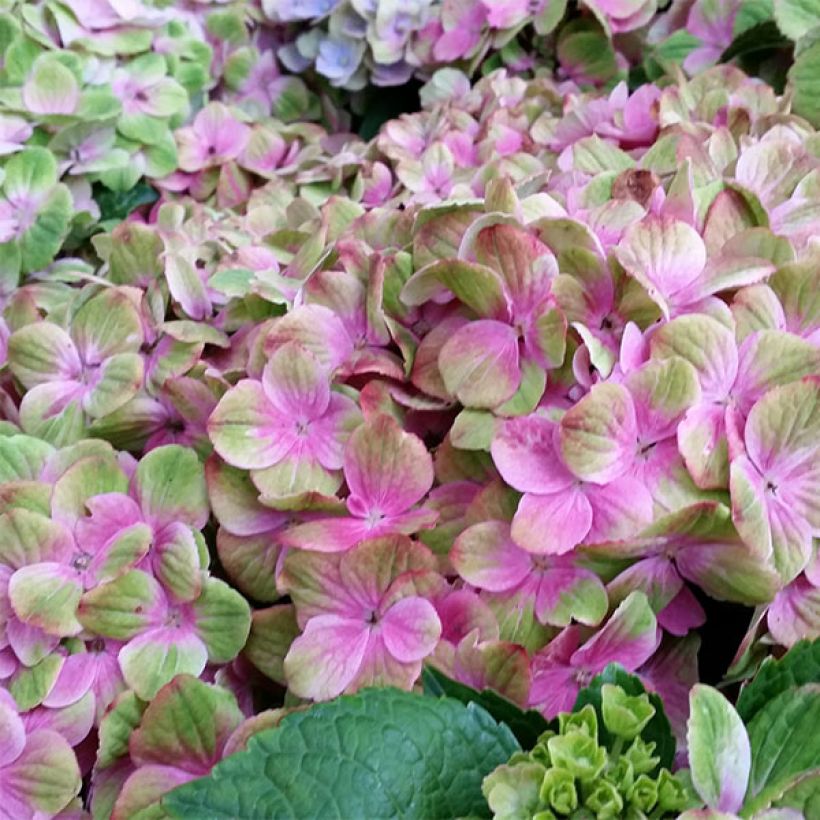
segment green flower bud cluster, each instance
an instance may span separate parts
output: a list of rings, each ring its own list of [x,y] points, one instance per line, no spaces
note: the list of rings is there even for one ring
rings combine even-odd
[[[589,703],[577,712],[559,714],[557,732],[548,729],[531,751],[518,753],[484,779],[483,792],[495,817],[504,820],[551,820],[564,817],[604,820],[611,818],[656,818],[673,817],[692,804],[692,795],[686,772],[673,774],[664,768],[658,769],[659,758],[654,755],[655,744],[641,738],[640,733],[656,713],[646,694],[630,696],[619,686],[605,684],[602,688],[602,714],[605,727],[613,739],[609,748],[599,741],[598,713]]]

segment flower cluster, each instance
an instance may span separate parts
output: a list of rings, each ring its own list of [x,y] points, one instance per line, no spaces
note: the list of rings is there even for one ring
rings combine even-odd
[[[663,698],[674,732],[683,741],[706,598],[761,608],[747,640],[787,646],[820,634],[820,412],[819,139],[816,131],[767,85],[728,65],[654,84],[589,91],[587,65],[558,79],[492,70],[475,83],[456,67],[438,70],[421,90],[422,109],[387,122],[370,142],[347,132],[348,119],[295,78],[280,77],[273,58],[314,60],[321,74],[353,50],[334,84],[351,87],[369,71],[386,82],[428,64],[410,59],[424,38],[452,49],[432,62],[475,59],[532,20],[546,32],[564,14],[560,3],[301,3],[149,5],[75,0],[8,16],[0,97],[3,161],[0,191],[0,718],[13,740],[0,754],[0,781],[20,797],[19,817],[74,811],[82,774],[101,815],[134,817],[165,791],[203,773],[280,713],[254,714],[254,703],[294,706],[375,685],[414,688],[425,664],[552,718],[569,710],[588,680],[616,661]],[[537,806],[609,804],[551,748],[597,740],[583,719],[544,743]],[[589,21],[620,38],[651,23],[656,3],[589,1],[581,27],[561,32],[582,39]],[[672,5],[704,43],[697,66],[715,58],[733,10],[698,2]],[[633,763],[635,782],[610,778],[609,801],[630,801],[641,775]],[[47,766],[55,783],[30,790],[27,766]],[[291,46],[278,24],[308,23]],[[655,793],[643,783],[637,806]]]
[[[520,752],[485,778],[482,790],[496,818],[571,817],[579,810],[598,818],[630,816],[676,817],[682,810],[698,805],[697,796],[691,793],[683,770],[673,775],[668,769],[659,766],[660,758],[654,755],[655,743],[642,738],[641,733],[656,713],[646,694],[630,696],[619,685],[603,684],[601,709],[603,726],[599,727],[599,716],[591,703],[578,710],[561,712],[558,716],[558,731],[547,730],[530,752]]]
[[[265,17],[288,32],[277,54],[285,67],[298,74],[311,67],[332,86],[358,92],[368,85],[395,87],[444,65],[458,65],[472,71],[484,61],[522,71],[537,67],[539,47],[549,36],[556,40],[555,58],[563,75],[602,84],[625,72],[643,45],[653,48],[661,60],[674,51],[690,74],[714,64],[735,36],[756,22],[738,17],[741,1],[675,0],[670,7],[653,0],[580,0],[578,14],[566,20],[567,0],[338,0],[262,0]]]

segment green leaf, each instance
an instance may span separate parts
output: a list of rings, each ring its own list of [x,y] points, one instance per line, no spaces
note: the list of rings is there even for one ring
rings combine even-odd
[[[784,691],[765,706],[748,725],[748,730],[752,753],[752,765],[748,796],[756,799],[750,804],[747,799],[746,807],[758,806],[762,808],[769,804],[772,797],[779,797],[785,789],[802,774],[820,767],[820,736],[817,731],[820,721],[820,685],[810,684],[797,689]]]
[[[94,198],[100,209],[101,221],[116,220],[123,220],[131,213],[142,205],[151,204],[157,200],[159,196],[155,189],[144,182],[139,182],[136,186],[125,192],[117,192],[109,190],[101,186],[96,186],[94,193]]]
[[[783,692],[812,683],[820,683],[820,640],[810,641],[801,641],[794,645],[785,656],[778,660],[770,657],[764,661],[754,679],[741,691],[737,704],[737,710],[744,722],[748,725],[765,705]]]
[[[173,817],[201,820],[242,817],[357,818],[395,817],[410,818],[490,816],[481,791],[482,778],[520,749],[508,727],[496,723],[485,710],[473,703],[466,706],[452,699],[434,699],[387,688],[371,689],[287,716],[277,729],[262,732],[249,741],[247,751],[231,756],[214,768],[209,777],[182,786],[163,798],[162,805]]]
[[[450,678],[439,670],[431,666],[425,666],[422,675],[422,682],[425,694],[435,697],[450,697],[465,704],[476,703],[485,709],[496,721],[506,724],[511,730],[525,751],[534,748],[541,734],[551,728],[551,724],[536,710],[524,710],[512,702],[490,689],[479,691]]]
[[[684,30],[678,30],[655,47],[651,56],[655,59],[663,62],[682,63],[688,54],[700,46],[701,42],[699,38]]]
[[[789,46],[789,42],[781,33],[774,21],[769,20],[758,24],[746,30],[734,39],[733,41],[720,57],[720,62],[725,63],[737,57],[757,52]]]
[[[793,102],[794,112],[806,118],[815,126],[820,125],[820,42],[814,42],[810,47],[800,52],[790,70],[788,75],[790,84],[793,88]]]
[[[610,664],[585,687],[579,693],[572,711],[577,712],[588,704],[593,705],[598,716],[599,736],[600,742],[611,749],[617,739],[606,728],[603,717],[603,685],[610,684],[621,687],[627,695],[634,697],[647,693],[639,678],[630,674],[617,663]],[[671,768],[675,753],[675,741],[660,698],[654,693],[648,693],[649,703],[655,708],[655,714],[638,735],[643,741],[656,743],[655,754],[660,758],[656,771],[660,768]]]
[[[820,770],[807,773],[799,778],[792,784],[774,801],[773,806],[780,808],[791,808],[801,812],[803,817],[820,817]]]
[[[736,15],[734,25],[734,36],[736,37],[745,31],[761,23],[772,19],[774,15],[773,4],[773,0],[745,0],[740,6]]]
[[[814,0],[778,0],[774,5],[774,17],[780,31],[792,40],[797,41],[808,31],[820,24],[820,5]]]

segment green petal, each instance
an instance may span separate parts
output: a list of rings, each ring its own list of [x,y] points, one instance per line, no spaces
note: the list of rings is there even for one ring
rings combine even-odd
[[[201,595],[193,605],[195,614],[197,632],[207,647],[209,661],[213,663],[226,663],[234,659],[245,644],[250,630],[251,618],[250,608],[246,600],[224,582],[214,578],[209,578],[204,582]]]

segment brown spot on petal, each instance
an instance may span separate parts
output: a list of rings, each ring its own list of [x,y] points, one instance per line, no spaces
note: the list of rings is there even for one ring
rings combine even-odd
[[[630,199],[637,202],[645,208],[656,187],[660,185],[660,178],[652,171],[640,169],[628,169],[620,174],[613,182],[611,195],[613,199]]]

